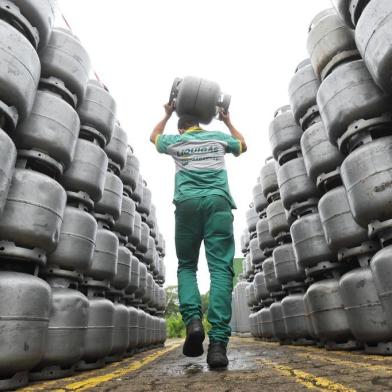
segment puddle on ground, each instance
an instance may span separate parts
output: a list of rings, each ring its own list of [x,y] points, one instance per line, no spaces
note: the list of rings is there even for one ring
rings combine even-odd
[[[236,346],[229,348],[229,365],[227,369],[218,369],[210,370],[206,362],[206,354],[200,357],[192,359],[186,357],[176,358],[175,362],[167,363],[164,365],[167,374],[174,376],[191,376],[212,371],[222,372],[229,371],[252,371],[258,367],[257,360],[258,354],[247,349],[238,349]]]
[[[184,374],[187,375],[192,375],[196,374],[201,373],[204,371],[204,366],[198,363],[188,363],[188,364],[184,366]]]

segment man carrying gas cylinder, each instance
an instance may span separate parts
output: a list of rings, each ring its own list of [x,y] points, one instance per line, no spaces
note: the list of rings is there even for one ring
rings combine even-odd
[[[227,346],[231,333],[230,323],[232,311],[231,306],[233,283],[233,261],[235,249],[233,230],[233,218],[232,209],[237,208],[230,193],[225,165],[225,154],[230,153],[237,157],[248,150],[243,135],[233,125],[228,112],[220,111],[220,118],[228,128],[230,135],[222,132],[203,130],[199,124],[199,119],[190,115],[182,115],[178,122],[178,135],[163,135],[167,123],[175,109],[173,104],[165,104],[165,117],[157,125],[149,138],[155,145],[159,153],[168,154],[175,160],[176,167],[174,203],[176,207],[175,216],[175,239],[178,262],[178,282],[180,309],[187,331],[186,338],[183,348],[183,355],[190,357],[197,357],[203,354],[203,344],[205,334],[202,323],[202,310],[196,275],[201,242],[204,241],[211,282],[208,315],[208,320],[212,327],[209,333],[209,344],[207,362],[211,368],[228,367]]]

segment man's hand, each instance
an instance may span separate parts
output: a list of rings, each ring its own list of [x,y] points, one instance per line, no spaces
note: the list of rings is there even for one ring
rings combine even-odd
[[[171,117],[174,111],[175,111],[174,102],[172,103],[168,103],[164,105],[165,112],[168,117]]]
[[[165,115],[165,117],[156,125],[150,137],[150,141],[155,144],[156,141],[158,136],[163,134],[167,123],[171,117],[175,109],[174,104],[175,103],[168,103],[164,105]]]
[[[225,113],[224,109],[220,108],[219,111],[219,118],[226,126],[230,126],[228,125],[232,123],[231,122],[230,113],[229,112]]]
[[[245,140],[243,136],[234,126],[231,121],[230,113],[229,112],[225,113],[223,109],[219,109],[219,118],[228,128],[231,134],[234,138],[238,139],[241,144],[242,153],[247,151],[247,146]]]

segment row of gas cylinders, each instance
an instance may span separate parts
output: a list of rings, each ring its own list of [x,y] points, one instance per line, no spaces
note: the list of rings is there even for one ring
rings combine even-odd
[[[6,365],[0,367],[0,388],[7,390],[15,388],[34,380],[51,379],[70,376],[77,370],[85,370],[101,367],[111,362],[118,361],[139,351],[164,344],[166,337],[166,327],[164,318],[151,315],[143,310],[101,297],[83,295],[80,291],[68,287],[59,279],[53,278],[47,282],[30,275],[14,272],[1,272],[0,277],[0,291],[2,298],[0,310],[2,316],[0,340],[2,348],[0,358]]]
[[[242,249],[244,253],[244,276],[250,283],[247,289],[248,303],[254,312],[250,318],[252,332],[255,336],[308,344],[317,341],[329,346],[349,349],[364,346],[368,353],[390,354],[391,350],[392,332],[391,263],[392,250],[390,243],[392,229],[390,202],[392,198],[390,179],[392,172],[392,134],[390,85],[392,52],[390,48],[392,4],[387,1],[370,0],[358,1],[333,1],[336,9],[325,10],[315,17],[309,29],[308,48],[310,58],[299,65],[289,87],[290,106],[282,107],[276,112],[269,131],[273,156],[262,169],[258,182],[253,191],[254,202],[247,214],[248,227],[242,238]]]
[[[151,193],[140,172],[140,164],[117,118],[116,102],[106,87],[100,81],[90,80],[91,66],[89,55],[77,37],[67,30],[54,27],[54,2],[49,0],[0,1],[0,64],[0,113],[1,119],[0,140],[0,286],[3,300],[0,305],[0,346],[6,348],[0,351],[0,390],[23,386],[30,379],[49,379],[71,374],[75,371],[103,366],[107,361],[120,360],[126,353],[163,343],[165,339],[165,325],[162,317],[166,304],[164,285],[165,277],[165,242],[159,230]]]
[[[232,333],[243,334],[250,332],[250,310],[247,299],[246,294],[246,289],[248,285],[246,280],[242,279],[234,288],[232,295],[232,314],[231,325]]]

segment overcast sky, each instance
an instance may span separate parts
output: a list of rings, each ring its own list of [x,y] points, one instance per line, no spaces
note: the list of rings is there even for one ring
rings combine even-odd
[[[298,63],[307,57],[306,44],[308,28],[313,17],[321,10],[331,7],[330,0],[200,0],[196,1],[184,0],[58,0],[59,6],[74,32],[80,39],[89,52],[96,72],[108,87],[118,103],[118,117],[122,125],[128,131],[129,140],[141,162],[141,171],[153,193],[153,200],[156,205],[160,228],[167,241],[167,284],[176,284],[176,269],[177,263],[174,246],[174,207],[171,203],[174,185],[174,166],[170,157],[159,155],[149,141],[150,132],[163,115],[162,105],[167,102],[173,78],[194,75],[217,81],[221,86],[222,90],[232,95],[231,113],[233,122],[246,137],[249,148],[249,152],[239,158],[228,156],[227,161],[231,190],[238,206],[235,216],[235,226],[237,245],[237,255],[241,256],[239,242],[241,233],[245,226],[245,212],[251,200],[251,190],[255,183],[265,159],[270,155],[268,128],[274,112],[279,107],[288,103],[287,90],[290,79]],[[199,264],[199,282],[202,293],[209,289],[208,271],[203,251]],[[205,129],[224,130],[224,126],[215,120]],[[176,117],[168,125],[168,133],[176,133]]]

